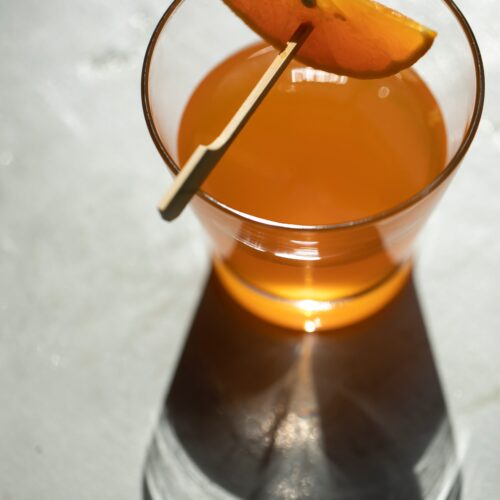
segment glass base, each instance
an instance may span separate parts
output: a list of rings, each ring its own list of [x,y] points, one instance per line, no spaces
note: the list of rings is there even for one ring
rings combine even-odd
[[[245,308],[262,319],[283,327],[309,332],[340,328],[360,321],[375,313],[388,303],[401,289],[407,281],[412,267],[411,262],[404,263],[380,283],[361,293],[344,299],[331,301],[305,300],[288,300],[262,292],[244,282],[229,269],[222,261],[214,259],[214,267],[222,283],[231,295],[235,299]]]

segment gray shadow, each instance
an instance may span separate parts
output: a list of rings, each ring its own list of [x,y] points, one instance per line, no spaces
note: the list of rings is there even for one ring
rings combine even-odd
[[[161,422],[169,428],[191,463],[189,469],[172,471],[172,482],[188,485],[194,470],[197,476],[240,499],[259,500],[435,500],[446,490],[449,500],[460,498],[461,483],[447,409],[413,280],[409,281],[399,295],[379,313],[354,326],[320,334],[307,334],[283,329],[255,318],[232,300],[212,273],[204,291],[166,400]],[[193,498],[177,491],[164,498]]]

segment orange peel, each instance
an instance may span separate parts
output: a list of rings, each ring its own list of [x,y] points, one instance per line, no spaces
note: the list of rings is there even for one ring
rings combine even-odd
[[[372,0],[222,0],[252,28],[275,47],[282,48],[301,23],[310,23],[314,28],[298,54],[297,59],[306,64],[325,71],[358,78],[377,78],[391,75],[411,66],[429,50],[436,36],[435,32],[398,12]]]

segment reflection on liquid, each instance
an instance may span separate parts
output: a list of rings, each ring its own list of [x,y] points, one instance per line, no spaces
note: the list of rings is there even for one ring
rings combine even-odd
[[[441,387],[412,280],[391,304],[367,321],[342,330],[313,334],[292,332],[260,321],[236,305],[212,275],[208,283],[182,354],[146,464],[146,478],[152,499],[345,500],[439,500],[460,498],[460,481],[451,431]]]
[[[327,83],[331,83],[341,85],[346,85],[350,79],[345,76],[336,75],[336,74],[323,71],[310,67],[299,67],[291,70],[291,79],[292,83],[308,82]]]

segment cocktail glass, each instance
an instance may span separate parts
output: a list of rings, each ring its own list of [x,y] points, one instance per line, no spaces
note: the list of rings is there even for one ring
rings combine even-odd
[[[236,300],[256,315],[283,326],[310,332],[343,326],[361,320],[383,307],[403,286],[411,270],[416,237],[450,182],[473,139],[479,123],[484,97],[484,75],[479,49],[466,19],[451,0],[405,2],[401,0],[386,3],[436,30],[440,34],[430,52],[415,65],[415,69],[433,93],[441,109],[446,125],[448,153],[446,166],[436,178],[422,190],[397,205],[365,218],[327,225],[300,225],[262,219],[225,204],[201,190],[191,204],[213,242],[214,266],[222,282]],[[219,0],[176,0],[170,6],[155,29],[148,48],[143,69],[142,93],[145,116],[154,143],[171,172],[178,173],[177,140],[183,110],[193,91],[209,70],[235,52],[260,39]]]

